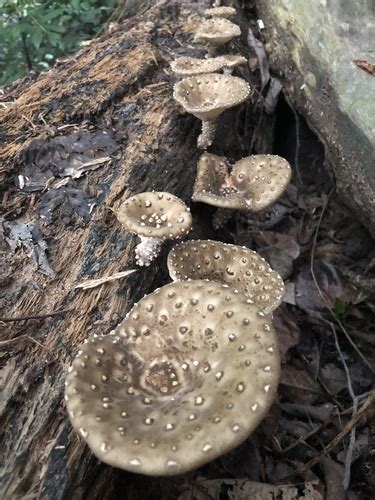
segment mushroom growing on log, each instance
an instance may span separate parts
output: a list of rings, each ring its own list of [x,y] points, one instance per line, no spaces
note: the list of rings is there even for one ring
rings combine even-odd
[[[208,240],[194,240],[177,244],[170,251],[168,257],[168,267],[170,275],[173,280],[207,279],[226,284],[245,294],[263,311],[270,313],[280,305],[284,291],[284,285],[281,276],[271,268],[264,258],[254,251],[245,247]]]
[[[171,68],[174,73],[179,76],[191,76],[208,73],[213,73],[222,69],[225,74],[231,74],[234,68],[239,65],[246,63],[246,58],[239,55],[223,55],[217,57],[202,59],[190,57],[181,57],[171,62]]]
[[[232,7],[223,6],[219,7],[213,7],[205,10],[205,15],[212,17],[223,18],[227,19],[228,18],[234,15],[235,15],[236,11],[237,10]]]
[[[238,161],[231,167],[225,158],[208,153],[204,153],[200,158],[197,167],[197,174],[192,197],[193,201],[206,203],[218,207],[249,212],[257,212],[267,207],[279,198],[287,187],[291,177],[291,168],[287,160],[276,155],[255,155],[244,158]]]
[[[276,395],[280,366],[277,339],[270,318],[247,298],[229,286],[205,280],[196,280],[188,282],[176,282],[166,285],[141,299],[112,334],[88,338],[80,349],[68,373],[66,385],[66,404],[72,425],[86,441],[94,453],[105,463],[131,471],[151,475],[175,475],[194,469],[239,445],[257,426],[267,412]]]
[[[141,241],[137,246],[135,251],[136,255],[136,261],[139,266],[149,266],[159,253],[163,241],[170,239],[177,239],[182,237],[188,233],[192,224],[192,220],[189,208],[178,198],[170,193],[162,192],[148,192],[135,195],[128,199],[120,207],[116,213],[118,219],[125,228],[139,236]]]
[[[240,27],[227,19],[219,18],[214,18],[202,22],[195,34],[194,39],[197,42],[205,44],[208,48],[208,55],[213,56],[218,46],[226,43],[236,37],[241,35]]]
[[[251,90],[249,84],[243,79],[236,77],[217,74],[207,74],[199,76],[195,76],[183,79],[175,84],[173,96],[176,101],[188,112],[202,120],[202,132],[198,139],[197,144],[199,148],[205,149],[212,144],[217,126],[216,120],[222,112],[243,102],[250,96]]]

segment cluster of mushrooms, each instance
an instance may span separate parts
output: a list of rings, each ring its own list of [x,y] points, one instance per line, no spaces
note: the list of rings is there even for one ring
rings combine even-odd
[[[259,254],[247,248],[209,240],[192,240],[179,243],[169,252],[167,264],[172,282],[143,297],[131,310],[115,330],[106,335],[94,335],[84,341],[67,374],[65,398],[71,424],[85,440],[95,455],[108,464],[138,473],[164,476],[184,473],[212,460],[243,442],[262,420],[276,396],[280,369],[278,344],[272,321],[272,312],[282,301],[284,286],[282,279]],[[193,200],[232,210],[255,212],[266,208],[280,196],[290,180],[291,170],[286,160],[274,155],[256,155],[244,158],[231,165],[224,158],[204,152],[198,163]],[[182,57],[171,66],[178,75],[192,75],[176,83],[174,91],[175,99],[204,123],[198,145],[206,149],[213,139],[214,121],[223,110],[244,100],[251,94],[248,84],[242,79],[213,72],[230,67],[236,56],[221,56],[202,60]],[[139,266],[148,266],[157,255],[164,240],[184,238],[193,224],[190,210],[181,199],[167,192],[146,192],[128,198],[116,213],[125,230],[136,234],[142,239],[136,249],[136,261]],[[225,18],[236,11],[228,7],[217,7],[205,12],[213,18],[205,22],[196,37],[214,47],[239,34],[239,28]]]

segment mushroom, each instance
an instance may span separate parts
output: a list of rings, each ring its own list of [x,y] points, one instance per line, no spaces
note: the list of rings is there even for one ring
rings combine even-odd
[[[225,55],[221,56],[223,64],[223,70],[224,74],[232,74],[234,68],[239,65],[245,64],[248,60],[244,57],[239,55]]]
[[[190,57],[181,57],[171,62],[171,68],[173,72],[179,76],[190,76],[208,73],[213,73],[222,69],[225,74],[230,74],[236,66],[246,63],[246,58],[238,55],[225,55],[217,57],[202,59]]]
[[[149,266],[151,262],[159,253],[163,241],[167,239],[177,239],[182,237],[189,232],[192,225],[192,220],[189,208],[178,197],[166,192],[145,192],[133,196],[126,200],[116,213],[117,218],[125,228],[139,236],[141,241],[137,246],[135,251],[136,255],[136,261],[139,266]]]
[[[95,455],[105,463],[131,471],[151,475],[175,475],[194,469],[228,451],[243,442],[257,426],[267,412],[276,395],[280,366],[277,339],[270,318],[247,298],[226,285],[202,280],[188,282],[175,282],[163,287],[140,300],[112,334],[88,338],[77,353],[67,376],[65,398],[69,417],[73,426],[85,440]]]
[[[190,57],[182,57],[175,60],[171,62],[171,68],[173,72],[179,76],[190,76],[207,73],[213,73],[220,70],[223,66],[223,62],[221,56],[218,57],[202,59]]]
[[[217,124],[216,120],[223,111],[239,104],[246,100],[250,95],[250,87],[248,83],[241,78],[212,73],[199,76],[194,76],[183,79],[175,84],[173,96],[176,101],[188,112],[202,120],[202,132],[198,139],[197,143],[199,148],[205,149],[212,144]]]
[[[207,9],[204,11],[207,16],[221,18],[228,18],[234,15],[235,15],[236,11],[234,8],[225,6],[220,6],[222,7],[214,7]]]
[[[291,167],[285,159],[275,155],[255,155],[244,158],[236,162],[232,168],[224,158],[206,152],[200,157],[197,167],[197,173],[192,200],[202,202],[215,206],[249,212],[257,212],[267,207],[282,195],[291,178]]]
[[[213,55],[217,46],[224,44],[236,37],[241,35],[241,31],[239,26],[226,19],[216,17],[215,18],[203,21],[194,36],[194,41],[208,45],[208,55],[211,56]]]
[[[180,243],[172,248],[168,256],[168,267],[171,278],[175,281],[195,279],[207,279],[229,285],[247,296],[261,309],[265,312],[270,313],[280,305],[284,290],[284,285],[281,276],[269,266],[265,259],[256,252],[245,247],[208,240],[196,240]]]

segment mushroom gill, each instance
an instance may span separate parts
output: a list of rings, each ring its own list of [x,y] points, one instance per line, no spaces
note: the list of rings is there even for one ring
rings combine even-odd
[[[159,254],[162,242],[167,239],[177,239],[182,237],[189,232],[192,224],[192,220],[189,208],[178,197],[166,192],[145,192],[133,196],[126,200],[115,213],[121,224],[128,230],[136,234],[140,237],[141,241],[137,246],[135,251],[137,264],[140,266],[148,266],[155,257]]]
[[[197,167],[197,174],[192,199],[218,207],[234,209],[247,212],[257,212],[267,207],[279,198],[289,183],[291,176],[291,167],[285,159],[275,155],[255,155],[244,158],[236,162],[232,168],[224,158],[205,152],[200,158]]]
[[[177,82],[174,87],[174,99],[188,112],[202,120],[202,132],[198,139],[198,147],[204,149],[211,145],[213,141],[216,128],[216,120],[221,113],[227,109],[243,102],[250,96],[250,86],[246,81],[240,78],[215,73],[189,77]]]
[[[204,240],[196,240],[180,243],[172,248],[168,256],[168,267],[171,278],[176,281],[202,279],[207,279],[229,285],[247,296],[261,309],[265,312],[270,313],[280,305],[284,291],[284,285],[281,276],[275,271],[270,266],[258,253],[245,247],[223,243],[218,241]]]
[[[131,471],[151,475],[171,475],[183,473],[210,461],[238,445],[255,429],[266,413],[275,397],[279,378],[279,356],[276,337],[270,318],[259,310],[251,301],[228,286],[213,282],[197,280],[189,282],[174,282],[159,289],[140,300],[112,334],[104,336],[95,336],[85,341],[73,362],[67,377],[65,398],[69,416],[73,426],[85,440],[93,452],[105,463]]]

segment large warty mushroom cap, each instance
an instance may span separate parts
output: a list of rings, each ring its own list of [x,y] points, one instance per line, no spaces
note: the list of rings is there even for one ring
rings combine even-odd
[[[68,373],[66,387],[66,404],[72,425],[86,441],[94,453],[104,462],[130,471],[153,475],[170,475],[183,473],[210,461],[240,444],[255,429],[266,413],[275,397],[279,378],[279,356],[276,337],[271,320],[243,295],[228,286],[213,282],[196,280],[188,282],[174,282],[159,289],[139,301],[112,334],[90,338],[83,344]]]

